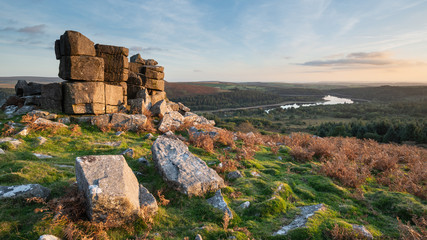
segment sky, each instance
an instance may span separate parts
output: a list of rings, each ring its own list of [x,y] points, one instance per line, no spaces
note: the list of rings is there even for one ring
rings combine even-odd
[[[414,82],[427,83],[427,0],[223,0],[157,0],[153,1],[111,0],[66,0],[0,0],[0,76],[36,76],[57,77],[59,62],[55,59],[54,41],[67,30],[79,31],[96,43],[129,47],[131,55],[139,53],[146,59],[154,58],[165,68],[165,79],[169,81],[232,81],[293,82],[297,83],[312,82]]]

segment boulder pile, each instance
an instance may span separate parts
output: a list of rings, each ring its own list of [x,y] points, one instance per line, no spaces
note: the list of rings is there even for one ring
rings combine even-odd
[[[164,67],[159,65],[155,59],[143,59],[139,53],[132,56],[128,61],[129,51],[126,47],[96,44],[79,32],[73,31],[65,31],[55,43],[55,51],[56,59],[60,61],[58,76],[66,81],[60,83],[42,84],[19,80],[15,87],[16,96],[10,97],[2,108],[9,117],[24,114],[38,108],[71,115],[86,115],[80,117],[82,121],[89,122],[100,127],[105,127],[111,125],[115,128],[120,128],[121,124],[116,124],[115,116],[123,116],[110,114],[124,113],[138,115],[130,120],[126,120],[125,129],[138,130],[136,123],[145,124],[145,118],[139,115],[159,117],[159,123],[157,127],[161,133],[176,129],[188,121],[194,125],[201,124],[215,125],[215,123],[190,112],[190,109],[181,103],[175,103],[167,99],[165,90]],[[102,117],[91,117],[94,115]]]

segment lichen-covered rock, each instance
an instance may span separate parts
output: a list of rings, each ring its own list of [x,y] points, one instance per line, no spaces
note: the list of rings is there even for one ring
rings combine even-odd
[[[60,60],[59,72],[58,76],[65,80],[95,81],[104,81],[104,62],[103,58],[96,57],[82,56],[63,56]]]
[[[212,198],[207,199],[208,204],[212,205],[215,208],[222,210],[224,213],[225,214],[226,212],[231,220],[233,217],[233,215],[227,204],[224,199],[221,193],[221,190],[218,190]]]
[[[87,213],[89,218],[94,221],[106,221],[108,217],[110,220],[119,223],[129,220],[140,214],[139,191],[139,184],[134,174],[126,162],[123,156],[119,155],[100,155],[96,156],[76,157],[76,178],[79,190],[83,192],[87,203]]]
[[[143,64],[143,65],[145,64],[145,60],[143,59],[139,53],[137,54],[136,54],[130,57],[130,62],[139,63]]]
[[[371,233],[364,227],[366,226],[360,225],[352,224],[353,231],[362,235],[367,239],[373,239],[373,237]]]
[[[167,112],[163,117],[159,125],[158,130],[162,132],[167,132],[171,130],[175,130],[181,126],[184,122],[184,118],[180,113],[175,111],[170,111],[172,112]]]
[[[20,140],[9,137],[4,137],[6,138],[0,138],[0,144],[3,143],[7,143],[11,144],[11,146],[15,148],[20,147],[18,146],[22,144],[22,142]]]
[[[95,56],[96,52],[95,51],[94,43],[84,35],[78,32],[74,31],[66,31],[60,38],[59,42],[55,42],[55,48],[57,59],[60,59],[61,56]]]
[[[300,215],[299,215],[288,225],[283,226],[280,230],[274,233],[273,235],[284,235],[286,234],[293,229],[305,227],[308,219],[313,216],[316,212],[321,211],[325,209],[325,206],[322,204],[318,204],[316,205],[315,205],[300,207],[299,208],[301,211]]]
[[[143,212],[148,216],[154,215],[158,210],[158,207],[157,202],[153,195],[142,185],[140,185],[139,192],[139,200],[142,213]]]
[[[243,176],[240,171],[236,170],[237,171],[233,171],[229,173],[228,174],[227,176],[229,180],[230,178],[231,180],[236,179],[243,177]]]
[[[110,124],[116,129],[118,128],[122,128],[131,131],[137,131],[140,126],[145,124],[147,120],[146,116],[142,114],[132,114],[134,115],[129,114],[117,113],[112,113],[111,116]]]
[[[6,186],[0,186],[0,199],[9,198],[29,198],[36,197],[45,199],[49,196],[50,192],[50,189],[44,187],[38,184],[25,184],[27,185]]]
[[[152,146],[152,150],[153,160],[158,170],[162,175],[164,180],[177,190],[190,196],[194,195],[199,196],[204,195],[206,192],[215,191],[223,187],[224,183],[223,179],[212,169],[207,166],[205,162],[191,153],[186,145],[180,140],[169,138],[166,136],[159,136]]]
[[[53,83],[49,84],[43,84],[41,88],[41,95],[40,104],[42,109],[51,110],[55,111],[62,112],[62,98],[63,100],[62,91],[62,84],[60,83]]]
[[[171,112],[171,110],[168,106],[168,105],[165,100],[161,100],[152,106],[150,110],[154,116],[159,116],[157,117],[163,118],[164,117],[166,113]],[[181,119],[182,115],[181,116],[179,119]],[[182,119],[183,121],[183,118]]]
[[[209,120],[202,116],[200,116],[194,113],[188,112],[184,113],[185,121],[192,123],[194,125],[199,125],[197,124],[206,125],[215,125],[215,123],[213,120]]]
[[[96,115],[105,113],[105,84],[102,82],[64,82],[63,85],[64,104],[63,109],[66,114],[96,114]]]
[[[64,123],[55,122],[48,120],[44,118],[37,118],[33,123],[33,125],[41,127],[54,128],[67,128],[67,125],[63,124]]]

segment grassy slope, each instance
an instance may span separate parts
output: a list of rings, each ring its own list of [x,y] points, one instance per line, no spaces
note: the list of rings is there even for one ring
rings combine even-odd
[[[274,239],[271,234],[285,224],[289,223],[298,212],[297,206],[325,203],[328,208],[326,212],[316,215],[309,223],[309,229],[292,233],[290,239],[305,239],[308,235],[315,239],[325,238],[325,230],[337,224],[347,227],[349,223],[363,224],[377,237],[398,237],[396,214],[403,213],[399,217],[414,212],[421,207],[425,209],[425,203],[409,194],[388,192],[387,189],[369,181],[364,187],[366,199],[356,199],[354,189],[346,189],[329,178],[316,174],[319,162],[301,163],[292,160],[286,147],[282,147],[276,156],[268,147],[261,147],[252,160],[242,160],[240,169],[245,177],[228,183],[223,193],[236,217],[231,222],[229,228],[235,231],[225,231],[222,226],[222,213],[205,203],[205,199],[200,197],[189,198],[170,189],[157,173],[153,166],[147,167],[140,166],[135,160],[143,155],[152,163],[150,148],[153,140],[146,140],[141,135],[130,133],[116,137],[113,132],[103,133],[91,126],[82,126],[82,135],[75,135],[67,129],[54,134],[47,132],[37,132],[21,138],[24,143],[17,149],[11,149],[6,145],[1,146],[8,149],[6,155],[0,155],[0,185],[12,185],[30,183],[39,183],[52,189],[52,198],[61,197],[75,180],[74,169],[57,165],[74,165],[74,157],[95,154],[118,154],[128,147],[132,147],[136,151],[134,159],[126,158],[132,170],[142,172],[136,178],[155,195],[158,190],[162,190],[165,198],[170,200],[169,204],[161,207],[152,225],[148,226],[141,220],[126,228],[114,228],[107,231],[111,239],[124,239],[148,235],[148,239],[182,239],[186,237],[193,239],[198,232],[206,239],[225,239],[230,236],[235,236],[239,239],[247,239],[248,230],[255,239]],[[45,205],[16,200],[0,201],[0,239],[34,239],[43,234],[50,233],[63,237],[67,222],[54,221],[50,211],[36,211]],[[211,166],[217,165],[219,156],[223,155],[222,146],[213,153],[209,153],[199,148],[190,147],[191,151],[203,159]],[[123,141],[119,147],[94,146],[94,142]],[[53,155],[52,159],[40,160],[32,156],[32,152]],[[382,206],[383,202],[390,206],[398,205],[400,213],[390,212]],[[37,146],[36,141],[37,136],[45,136],[50,140],[42,146]],[[237,208],[243,201],[251,201],[251,207],[245,210]],[[280,184],[284,186],[275,200],[269,200]],[[258,172],[262,177],[254,177],[250,174],[254,171]]]

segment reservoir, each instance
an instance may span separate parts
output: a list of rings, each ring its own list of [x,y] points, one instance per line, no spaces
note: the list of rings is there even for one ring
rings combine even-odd
[[[323,105],[329,105],[346,104],[350,104],[354,103],[351,99],[335,97],[335,96],[328,95],[324,97],[323,98],[323,102],[312,103],[304,104],[300,104],[296,103],[287,105],[280,106],[280,108],[285,109],[289,109],[293,108],[296,109],[302,107],[316,106]],[[267,113],[274,109],[269,109],[264,111]]]

